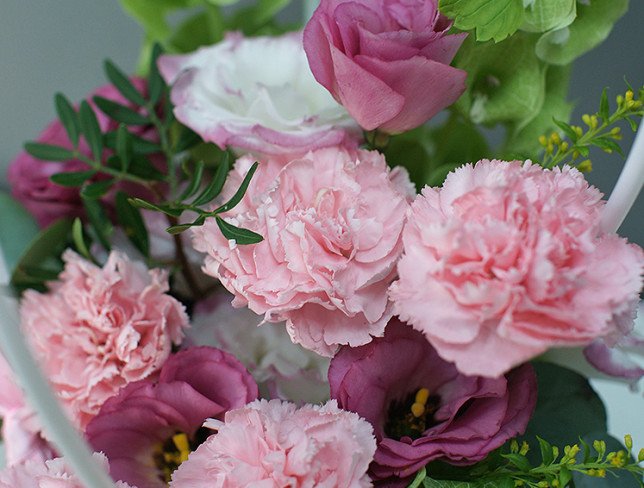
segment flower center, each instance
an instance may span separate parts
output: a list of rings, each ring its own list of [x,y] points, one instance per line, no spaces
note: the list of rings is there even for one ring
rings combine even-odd
[[[153,452],[153,457],[154,463],[158,470],[159,478],[166,483],[170,481],[173,471],[177,469],[181,463],[188,459],[189,454],[193,451],[213,433],[210,429],[199,428],[191,440],[184,432],[178,432],[167,439],[165,442],[157,444]]]
[[[421,437],[424,431],[437,423],[434,415],[440,404],[440,397],[436,395],[430,395],[428,388],[421,388],[415,393],[411,393],[402,400],[391,402],[389,409],[385,426],[385,432],[388,437],[396,439],[407,437],[414,439]]]

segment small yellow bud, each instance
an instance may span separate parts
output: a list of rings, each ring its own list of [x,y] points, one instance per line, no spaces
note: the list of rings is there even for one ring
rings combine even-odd
[[[622,95],[618,95],[616,98],[617,105],[620,106],[621,106],[624,100],[624,97]]]
[[[550,142],[549,142],[546,148],[546,152],[549,154],[552,154],[554,151],[554,147],[552,143]]]
[[[627,90],[624,97],[627,102],[632,101],[634,95],[632,90]]]
[[[519,446],[517,441],[515,440],[517,439],[513,439],[510,444],[510,449],[511,453],[517,453],[519,450]]]
[[[573,159],[576,159],[580,157],[580,155],[579,151],[575,150],[574,150],[572,155]]]
[[[592,171],[593,167],[592,168],[592,163],[590,159],[586,159],[577,165],[577,169],[583,173],[586,173]]]
[[[632,437],[630,434],[626,434],[624,437],[624,443],[628,450],[631,450],[633,446],[633,442]]]
[[[558,145],[561,143],[561,139],[558,133],[553,131],[550,137],[551,140],[554,144]]]
[[[634,109],[638,109],[642,107],[642,101],[638,100],[634,101],[633,102],[632,108]]]
[[[561,151],[564,152],[568,150],[569,146],[568,142],[565,142],[565,141],[561,143],[560,148]]]
[[[524,486],[524,481],[520,480],[515,480],[515,487],[519,487]]]
[[[632,100],[625,102],[625,106],[627,109],[631,109],[635,108],[636,102]]]
[[[643,462],[644,460],[644,448],[642,448],[639,450],[638,457],[638,463]]]
[[[602,468],[602,469],[597,470],[597,477],[604,478],[605,478],[606,474],[606,470]]]
[[[572,126],[573,131],[577,134],[578,137],[581,137],[583,134],[583,129],[579,126]]]
[[[556,479],[555,478],[552,482],[552,487],[557,488],[561,487],[560,486],[560,484],[558,480]]]
[[[545,481],[539,481],[537,484],[538,487],[541,488],[547,488],[549,487],[549,483],[548,482],[544,480]]]
[[[593,129],[597,128],[598,126],[598,119],[596,115],[592,115],[590,119],[590,124]]]
[[[528,452],[530,448],[527,442],[523,441],[520,449],[519,454],[524,455],[526,455]]]
[[[590,127],[591,125],[591,119],[590,115],[586,114],[585,114],[583,115],[582,116],[582,120],[586,125]]]
[[[620,133],[621,132],[621,128],[619,127],[615,127],[610,131],[611,135],[616,135]]]
[[[544,147],[546,147],[548,143],[547,139],[545,135],[541,135],[538,140],[539,140],[539,143]]]

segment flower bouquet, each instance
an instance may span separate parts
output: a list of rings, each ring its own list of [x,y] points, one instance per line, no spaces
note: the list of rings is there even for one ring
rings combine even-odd
[[[598,110],[570,123],[569,63],[602,41],[627,8],[627,0],[324,0],[304,3],[303,24],[285,24],[280,13],[288,0],[237,3],[232,0],[120,0],[147,32],[136,75],[105,61],[107,83],[78,104],[56,94],[57,118],[11,163],[7,176],[15,202],[3,200],[17,226],[16,252],[3,252],[10,278],[1,298],[0,411],[7,466],[0,474],[0,487],[343,487],[374,486],[445,488],[642,486],[644,450],[637,451],[629,434],[621,441],[607,435],[605,408],[585,376],[552,360],[553,349],[636,388],[644,370],[629,354],[641,354],[644,342],[632,331],[644,272],[644,251],[615,234],[644,182],[644,137],[641,130],[608,202],[583,175],[621,148],[622,126],[636,131],[642,115],[644,90],[628,87],[619,95],[598,94]],[[504,141],[489,141],[484,128],[504,127]]]

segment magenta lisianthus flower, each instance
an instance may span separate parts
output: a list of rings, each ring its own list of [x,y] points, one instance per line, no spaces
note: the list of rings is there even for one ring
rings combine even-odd
[[[333,488],[355,488],[372,486],[366,472],[375,450],[375,441],[372,428],[366,421],[354,413],[339,409],[333,400],[321,406],[306,405],[298,409],[294,404],[275,400],[259,400],[244,407],[227,413],[224,422],[219,421],[209,422],[208,426],[217,430],[217,434],[210,437],[173,474],[170,488],[209,488],[213,486],[228,488],[254,486],[303,488],[317,486]]]
[[[644,251],[615,235],[600,234],[599,221],[603,205],[600,192],[589,185],[578,170],[568,167],[546,170],[530,163],[483,160],[474,165],[466,165],[449,174],[441,189],[425,188],[413,205],[404,233],[405,252],[398,265],[399,279],[390,289],[396,313],[424,334],[444,359],[454,362],[461,372],[495,377],[555,346],[586,345],[598,337],[619,335],[631,328],[644,268]]]
[[[70,470],[65,463],[64,457],[43,461],[32,460],[19,465],[12,466],[0,471],[0,488],[86,488]],[[95,459],[107,467],[107,463],[104,455],[100,453],[94,453]],[[116,488],[138,488],[129,485],[123,482],[117,482]]]
[[[382,334],[391,314],[386,289],[394,279],[395,265],[401,251],[401,233],[413,188],[404,169],[389,170],[383,156],[377,152],[359,151],[352,153],[336,148],[325,148],[291,161],[284,166],[275,160],[262,161],[244,200],[233,211],[223,214],[229,223],[256,231],[265,238],[260,244],[239,246],[223,237],[216,223],[212,220],[193,230],[193,247],[206,254],[204,272],[218,278],[224,286],[235,295],[233,306],[247,306],[269,322],[285,322],[292,341],[326,356],[331,356],[340,344],[361,345]],[[246,156],[238,161],[228,181],[234,186],[254,160]]]
[[[322,0],[304,30],[304,46],[313,75],[347,110],[365,130],[377,129],[389,133],[404,132],[420,125],[457,100],[465,89],[466,73],[449,65],[467,34],[447,35],[451,23],[439,13],[437,0]]]
[[[161,370],[157,380],[143,380],[129,385],[120,391],[118,395],[107,400],[99,412],[87,426],[86,435],[91,446],[97,451],[103,452],[108,458],[112,477],[116,480],[122,480],[141,488],[161,488],[167,486],[170,474],[187,456],[190,451],[211,432],[200,428],[207,418],[221,419],[228,410],[240,407],[257,398],[258,390],[253,378],[235,357],[218,349],[204,346],[183,350],[170,357]]]
[[[261,154],[282,155],[300,155],[315,149],[337,145],[344,145],[355,148],[361,136],[359,128],[347,113],[315,80],[308,69],[300,33],[280,36],[245,38],[239,34],[229,34],[224,41],[186,55],[167,55],[159,58],[159,68],[166,81],[173,85],[171,95],[177,119],[200,135],[205,141],[212,142],[223,148],[230,146],[245,153],[250,151]]]
[[[459,373],[455,366],[442,360],[421,333],[393,318],[387,327],[384,337],[375,339],[372,343],[356,348],[343,347],[332,360],[329,372],[331,395],[341,408],[355,412],[373,424],[378,446],[370,472],[373,479],[383,480],[388,479],[395,484],[412,475],[430,461],[441,460],[455,464],[470,464],[478,461],[513,437],[524,432],[536,404],[536,378],[530,365],[525,365],[499,378],[470,377]]]
[[[60,186],[50,181],[52,175],[58,173],[85,171],[89,169],[85,162],[78,160],[59,162],[44,161],[35,158],[23,150],[10,164],[8,168],[7,178],[11,186],[12,196],[24,205],[27,210],[33,215],[40,226],[45,227],[61,218],[70,218],[84,216],[83,206],[78,189]],[[69,149],[73,147],[60,120],[51,121],[35,142],[59,146]],[[104,85],[90,95],[90,104],[94,106],[91,97],[100,96],[133,108],[132,103],[125,100],[113,85]],[[116,130],[119,124],[94,107],[101,130],[104,132]],[[91,152],[82,136],[79,143],[79,152],[88,157],[92,157]],[[139,78],[131,78],[132,83],[143,93],[146,89],[146,81]],[[144,135],[145,126],[141,126],[140,135]]]
[[[181,342],[184,328],[188,326],[188,318],[182,304],[166,293],[169,289],[167,272],[158,269],[148,270],[143,263],[132,261],[125,255],[113,250],[102,269],[69,250],[63,254],[65,267],[58,280],[48,284],[50,290],[44,294],[31,289],[24,293],[20,308],[21,328],[58,397],[76,425],[83,429],[105,401],[127,384],[144,378],[157,371],[169,356],[173,345]]]

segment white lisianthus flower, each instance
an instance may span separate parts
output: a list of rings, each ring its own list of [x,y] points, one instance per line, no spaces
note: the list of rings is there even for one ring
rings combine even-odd
[[[263,318],[246,308],[234,308],[230,302],[230,295],[222,290],[204,302],[199,303],[193,313],[191,330],[187,331],[186,343],[214,346],[233,354],[247,367],[260,387],[263,396],[288,400],[299,403],[320,403],[329,399],[329,386],[327,380],[329,358],[323,357],[292,342],[283,324],[262,323]]]
[[[223,148],[227,146],[246,152],[276,155],[298,155],[318,148],[336,145],[355,146],[361,135],[359,127],[348,114],[314,78],[310,71],[302,45],[301,32],[275,37],[245,38],[236,32],[228,35],[224,41],[186,55],[167,55],[160,57],[158,64],[162,76],[172,87],[171,96],[177,119],[200,135],[205,141],[214,143]]]

